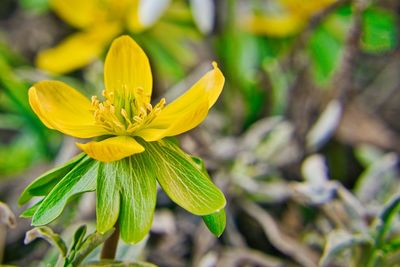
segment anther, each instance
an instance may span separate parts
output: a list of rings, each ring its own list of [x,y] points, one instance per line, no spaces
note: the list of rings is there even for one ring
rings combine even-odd
[[[129,124],[132,124],[131,120],[129,118],[127,113],[125,109],[122,108],[121,110],[121,114],[124,118]]]
[[[147,115],[147,113],[146,109],[142,106],[140,108],[140,113],[144,114],[142,115]]]
[[[134,116],[133,119],[134,121],[139,122],[139,123],[143,121],[143,119],[142,118],[138,116]]]

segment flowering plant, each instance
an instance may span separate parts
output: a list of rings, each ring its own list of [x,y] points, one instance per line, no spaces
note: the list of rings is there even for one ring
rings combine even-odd
[[[226,201],[223,194],[210,180],[201,160],[190,156],[183,152],[174,141],[168,138],[190,130],[202,122],[222,91],[225,78],[214,62],[213,69],[207,73],[184,94],[168,105],[163,98],[154,106],[150,104],[152,88],[152,74],[147,56],[134,40],[127,36],[122,36],[113,41],[105,61],[103,100],[94,95],[90,100],[68,85],[58,81],[44,81],[34,84],[29,90],[29,99],[32,109],[47,127],[78,138],[97,138],[87,143],[76,143],[83,152],[64,165],[41,176],[31,183],[20,196],[19,204],[27,203],[34,196],[43,197],[38,203],[24,212],[23,216],[32,218],[32,225],[37,226],[48,224],[59,216],[67,203],[75,196],[85,192],[96,191],[96,204],[97,232],[104,233],[119,224],[121,238],[128,243],[137,243],[147,235],[151,226],[156,202],[156,180],[173,201],[191,213],[202,216],[212,232],[220,236],[225,226],[224,208]]]

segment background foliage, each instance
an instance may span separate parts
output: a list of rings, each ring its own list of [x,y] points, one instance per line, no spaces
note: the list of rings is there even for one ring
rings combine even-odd
[[[136,247],[120,243],[117,259],[127,261],[142,260],[163,266],[398,266],[400,262],[400,182],[399,178],[400,126],[398,118],[400,111],[400,63],[399,26],[400,2],[393,0],[370,1],[364,0],[344,1],[310,1],[283,0],[271,1],[254,0],[188,1],[174,0],[155,24],[141,32],[126,32],[141,44],[151,60],[155,84],[154,101],[164,95],[169,101],[185,90],[209,68],[212,60],[217,61],[226,78],[226,84],[221,98],[201,127],[180,137],[180,143],[187,151],[202,158],[213,179],[227,196],[226,220],[226,230],[219,239],[210,234],[200,220],[177,207],[159,191],[156,212],[151,234]],[[75,249],[83,244],[93,230],[95,201],[92,193],[74,200],[51,227],[37,230],[29,237],[43,237],[57,245],[52,249],[42,240],[36,240],[27,245],[22,244],[26,233],[31,228],[27,219],[13,217],[11,210],[18,215],[22,212],[16,201],[24,187],[41,173],[72,158],[78,152],[72,139],[45,128],[31,111],[27,98],[27,90],[34,81],[54,78],[66,81],[88,95],[102,90],[102,59],[106,51],[85,67],[59,76],[35,67],[35,56],[44,49],[52,47],[77,31],[56,15],[49,0],[2,0],[0,4],[0,200],[8,205],[0,206],[0,258],[3,263],[21,266],[45,266],[56,262],[58,249],[72,261],[76,260]],[[85,262],[96,260],[99,252],[96,248]]]

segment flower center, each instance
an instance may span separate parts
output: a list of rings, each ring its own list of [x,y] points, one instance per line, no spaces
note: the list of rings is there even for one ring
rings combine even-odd
[[[146,126],[160,113],[164,106],[166,101],[163,97],[154,107],[148,102],[149,97],[145,95],[142,88],[137,88],[135,91],[135,97],[130,101],[124,101],[124,107],[120,107],[117,103],[116,105],[113,92],[102,91],[105,101],[100,101],[97,96],[92,96],[92,105],[94,112],[95,123],[100,125],[111,134],[122,135],[134,135],[134,133]]]

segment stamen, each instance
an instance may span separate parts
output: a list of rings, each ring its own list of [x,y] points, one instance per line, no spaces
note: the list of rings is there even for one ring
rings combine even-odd
[[[144,89],[140,87],[137,87],[134,92],[134,96],[127,96],[126,102],[123,102],[126,106],[115,106],[114,99],[114,92],[109,92],[103,89],[102,94],[105,100],[100,102],[97,96],[91,96],[91,104],[93,108],[93,115],[97,125],[101,125],[105,130],[111,134],[121,135],[124,134],[130,134],[134,135],[136,131],[144,127],[154,120],[164,107],[165,103],[165,98],[161,99],[154,107],[149,103],[150,95],[145,94]]]
[[[128,123],[130,126],[132,124],[131,120],[129,118],[127,113],[125,109],[121,109],[121,114]]]
[[[138,116],[134,116],[133,119],[134,121],[139,123],[143,121],[143,119],[142,118]]]

